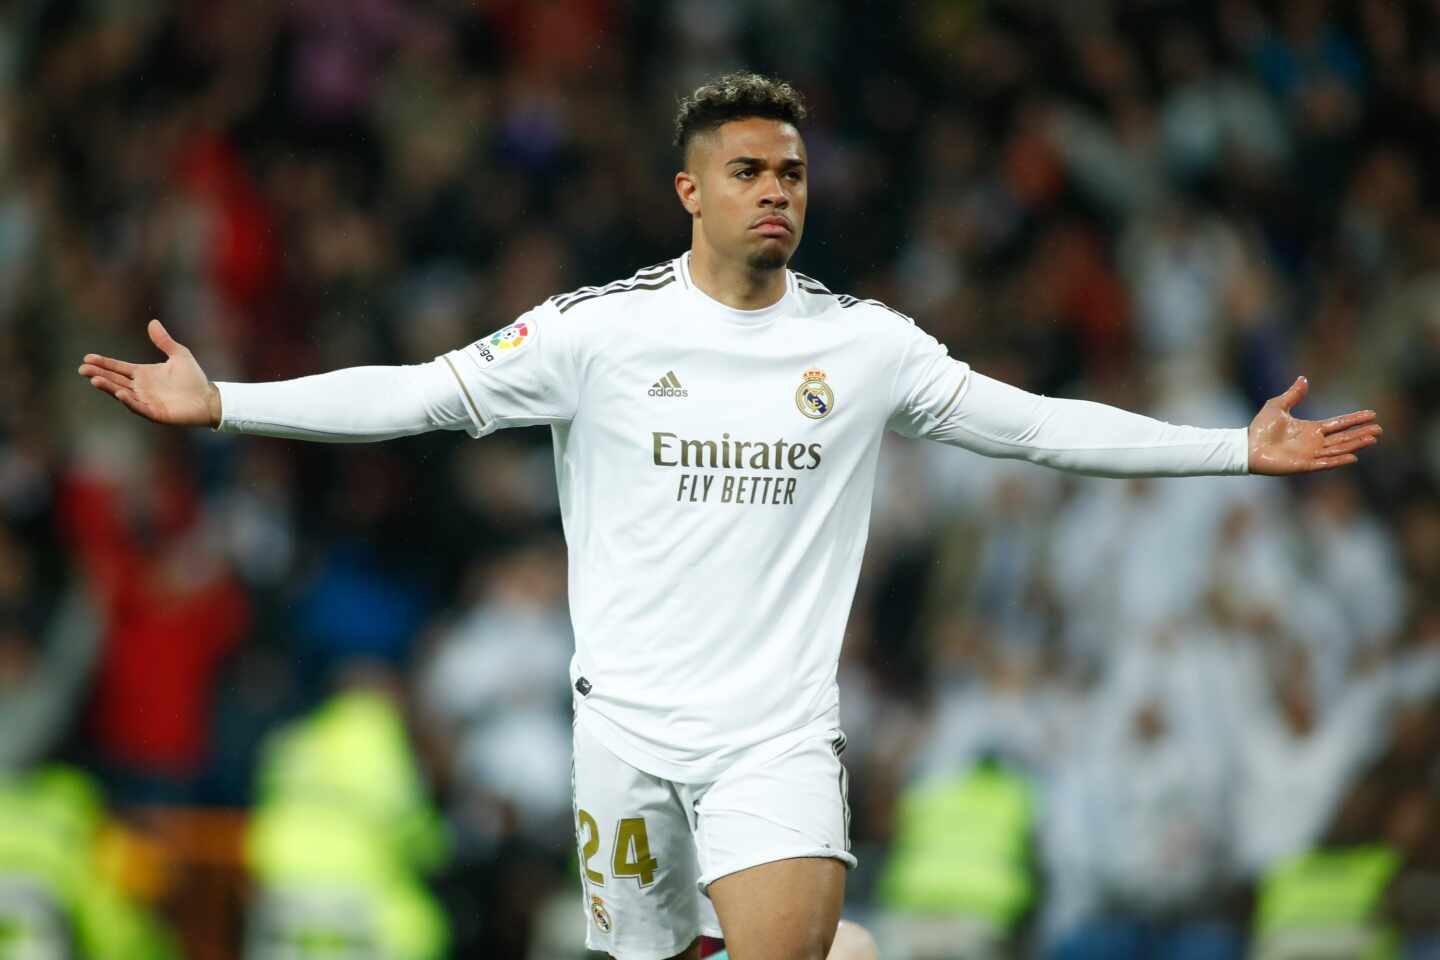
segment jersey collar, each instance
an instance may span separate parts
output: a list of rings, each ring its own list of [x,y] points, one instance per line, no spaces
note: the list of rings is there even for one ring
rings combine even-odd
[[[791,310],[796,292],[795,279],[792,271],[786,270],[786,289],[781,298],[769,306],[754,310],[740,310],[719,302],[695,286],[690,270],[690,250],[676,260],[678,274],[688,296],[699,304],[709,313],[726,322],[744,325],[754,325],[766,323]]]

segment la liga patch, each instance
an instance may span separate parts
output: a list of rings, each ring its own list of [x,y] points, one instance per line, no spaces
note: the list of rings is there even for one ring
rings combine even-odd
[[[484,338],[476,341],[473,345],[483,364],[488,365],[512,355],[517,352],[533,339],[531,324],[527,321],[518,321]]]
[[[517,349],[524,344],[529,336],[529,328],[527,323],[522,321],[515,323],[492,335],[489,339],[489,344],[498,350],[510,350]]]

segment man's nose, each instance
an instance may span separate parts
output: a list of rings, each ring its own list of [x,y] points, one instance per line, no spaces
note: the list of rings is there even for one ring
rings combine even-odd
[[[767,175],[759,202],[761,206],[774,207],[782,209],[788,207],[789,198],[783,187],[781,179],[776,175]]]

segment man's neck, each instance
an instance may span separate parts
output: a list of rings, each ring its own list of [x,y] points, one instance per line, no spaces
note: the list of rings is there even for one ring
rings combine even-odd
[[[765,308],[779,301],[786,292],[786,272],[784,268],[760,270],[722,260],[701,243],[692,246],[689,264],[691,277],[700,290],[719,302],[735,309],[752,310]]]

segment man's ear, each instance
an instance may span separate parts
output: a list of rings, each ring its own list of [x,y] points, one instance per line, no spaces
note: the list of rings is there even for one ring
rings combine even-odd
[[[698,216],[700,212],[700,185],[697,177],[688,171],[682,170],[676,174],[674,182],[677,195],[686,211],[693,216]]]

